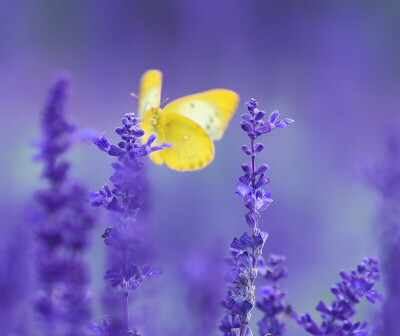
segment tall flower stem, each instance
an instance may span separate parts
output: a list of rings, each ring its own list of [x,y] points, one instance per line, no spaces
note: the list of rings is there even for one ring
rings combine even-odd
[[[246,221],[251,229],[251,235],[246,231],[239,239],[235,237],[230,246],[231,257],[228,261],[232,268],[232,272],[229,278],[227,298],[221,303],[226,309],[226,315],[220,325],[220,330],[227,336],[251,336],[253,331],[248,327],[251,317],[251,311],[255,304],[255,281],[257,277],[258,266],[263,247],[268,236],[266,232],[260,231],[259,226],[260,212],[266,209],[272,201],[270,192],[262,188],[271,181],[265,174],[268,168],[266,164],[256,167],[256,155],[264,150],[264,144],[254,142],[258,137],[269,132],[275,128],[284,128],[295,121],[288,118],[277,122],[278,112],[273,112],[268,120],[264,120],[265,112],[258,109],[258,103],[252,98],[246,105],[248,112],[242,116],[241,126],[250,139],[250,147],[243,145],[242,150],[252,160],[241,165],[244,175],[240,176],[237,186],[237,193],[242,199],[248,211],[245,216]]]
[[[48,186],[36,192],[35,197],[39,206],[33,222],[37,241],[37,251],[36,266],[40,288],[35,301],[36,311],[43,317],[44,327],[44,333],[69,336],[86,334],[86,325],[90,317],[89,293],[88,288],[89,278],[88,266],[85,262],[83,254],[88,245],[88,234],[94,223],[94,219],[91,212],[87,209],[85,188],[79,183],[68,176],[69,163],[63,159],[63,155],[69,148],[73,142],[72,133],[76,129],[65,120],[64,109],[68,81],[66,75],[60,75],[51,89],[49,99],[43,113],[42,126],[42,137],[38,147],[40,148],[37,159],[43,162],[44,166],[42,176],[47,182]]]
[[[139,331],[130,327],[129,301],[129,292],[137,289],[144,280],[160,275],[161,271],[153,270],[149,264],[142,265],[137,263],[134,257],[138,246],[144,239],[141,228],[137,221],[137,216],[143,203],[142,194],[145,182],[141,174],[144,163],[142,159],[154,151],[160,150],[169,145],[152,146],[156,136],[150,135],[145,144],[139,145],[136,140],[144,135],[144,131],[138,127],[139,121],[133,113],[128,113],[122,120],[123,127],[117,127],[116,132],[122,139],[117,146],[111,145],[108,139],[103,136],[93,139],[94,144],[101,150],[118,159],[112,165],[114,172],[110,178],[113,185],[111,190],[106,184],[98,191],[90,191],[89,196],[92,206],[98,207],[103,206],[115,215],[116,223],[112,228],[107,229],[103,236],[105,244],[112,249],[113,263],[106,272],[105,279],[109,280],[111,287],[117,290],[122,300],[122,315],[113,321],[103,320],[103,327],[93,324],[91,328],[95,335],[128,335],[133,336],[140,335]]]

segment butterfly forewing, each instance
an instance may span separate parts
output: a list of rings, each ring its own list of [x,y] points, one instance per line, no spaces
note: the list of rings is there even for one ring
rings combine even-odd
[[[210,136],[214,140],[219,140],[223,135],[229,123],[237,108],[239,97],[235,92],[225,89],[214,89],[186,96],[173,101],[165,106],[164,113],[177,113],[187,117],[193,120],[201,126]]]
[[[143,118],[146,111],[151,108],[159,107],[160,103],[162,83],[162,73],[157,70],[147,70],[143,75],[141,79],[140,86],[139,98],[138,107],[138,114],[139,118]]]

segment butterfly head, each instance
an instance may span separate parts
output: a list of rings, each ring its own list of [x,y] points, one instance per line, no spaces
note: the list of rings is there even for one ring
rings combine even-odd
[[[155,107],[148,109],[145,114],[143,121],[148,124],[155,130],[160,124],[160,118],[162,113],[162,109],[159,107]]]

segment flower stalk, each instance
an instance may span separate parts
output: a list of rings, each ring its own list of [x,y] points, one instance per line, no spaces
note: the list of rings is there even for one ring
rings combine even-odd
[[[36,192],[35,197],[38,207],[33,219],[33,224],[37,242],[35,267],[38,277],[39,290],[34,301],[36,310],[42,318],[44,332],[53,335],[86,335],[86,325],[91,316],[89,301],[89,270],[83,256],[88,246],[88,240],[89,233],[94,224],[94,219],[85,202],[86,194],[85,188],[79,183],[68,176],[69,164],[62,157],[72,144],[75,128],[65,120],[65,104],[68,81],[66,75],[60,75],[52,86],[47,104],[43,112],[42,125],[42,137],[38,145],[39,149],[36,159],[41,161],[44,165],[42,176],[47,182],[48,186]]]
[[[266,120],[264,111],[259,110],[257,101],[251,99],[246,105],[248,112],[242,116],[241,128],[245,131],[250,139],[250,146],[242,145],[242,151],[252,159],[241,165],[244,175],[240,176],[236,194],[241,197],[248,211],[244,217],[251,230],[251,234],[246,232],[239,238],[234,238],[230,246],[231,257],[227,260],[231,268],[231,273],[227,276],[228,290],[226,298],[221,303],[226,309],[226,314],[220,325],[220,330],[227,336],[251,336],[252,332],[248,325],[251,317],[251,311],[255,304],[255,281],[257,277],[259,260],[268,234],[259,229],[259,223],[260,213],[268,207],[272,201],[271,192],[263,189],[271,181],[265,174],[268,168],[267,164],[256,165],[256,155],[264,150],[264,144],[255,142],[257,138],[264,134],[271,132],[275,128],[284,128],[295,121],[287,118],[277,121],[279,114],[276,110]]]
[[[135,262],[135,254],[140,244],[144,239],[141,225],[137,221],[137,216],[143,204],[142,193],[145,188],[145,181],[142,175],[143,164],[142,159],[152,153],[170,145],[164,144],[156,146],[152,145],[156,138],[155,135],[151,135],[144,144],[140,145],[137,140],[144,135],[144,131],[139,128],[139,122],[134,113],[128,113],[122,120],[122,127],[118,127],[115,132],[123,139],[116,146],[111,144],[105,136],[96,137],[92,140],[100,150],[118,159],[112,165],[114,172],[110,178],[112,189],[105,185],[98,191],[89,191],[89,196],[92,206],[97,207],[102,206],[114,214],[116,223],[112,228],[108,228],[103,235],[105,244],[113,250],[113,262],[106,272],[105,279],[109,280],[110,286],[120,293],[122,317],[113,320],[103,319],[103,326],[91,325],[93,335],[111,335],[115,334],[140,335],[137,329],[131,328],[129,306],[129,292],[137,289],[145,279],[161,275],[161,271],[155,270],[148,264],[143,265]]]

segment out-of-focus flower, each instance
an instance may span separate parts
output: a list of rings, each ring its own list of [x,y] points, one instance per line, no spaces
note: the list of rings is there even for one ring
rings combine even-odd
[[[183,283],[187,289],[186,298],[186,305],[191,314],[193,321],[190,325],[191,329],[189,334],[195,336],[209,336],[214,334],[217,325],[218,315],[220,308],[218,304],[221,296],[223,295],[224,287],[220,280],[223,276],[223,251],[218,243],[212,243],[210,248],[205,251],[195,253],[191,253],[187,256],[182,264],[182,273]],[[220,264],[217,260],[221,260]]]
[[[120,292],[122,307],[122,317],[111,320],[104,320],[102,326],[92,325],[93,335],[139,335],[138,331],[130,329],[129,316],[129,292],[138,288],[144,280],[160,275],[160,271],[152,269],[150,265],[140,265],[135,257],[135,253],[139,244],[143,241],[143,229],[137,222],[137,215],[143,203],[142,194],[146,187],[142,172],[144,164],[141,159],[153,152],[169,146],[165,144],[152,146],[156,136],[150,136],[146,143],[141,145],[137,143],[137,139],[145,134],[138,126],[139,121],[133,113],[128,113],[122,120],[123,126],[116,129],[116,133],[121,137],[122,141],[118,143],[118,146],[112,145],[106,137],[102,136],[93,139],[93,143],[101,150],[118,159],[112,165],[114,171],[110,179],[113,186],[111,190],[106,184],[98,191],[90,191],[88,196],[93,207],[103,206],[117,216],[117,223],[111,228],[107,229],[103,236],[105,244],[113,249],[112,258],[114,259],[111,266],[106,272],[105,279],[109,280],[110,286]],[[105,321],[108,327],[104,325]]]
[[[65,120],[64,109],[68,81],[65,75],[60,75],[51,89],[47,104],[43,112],[42,127],[42,138],[38,145],[39,152],[36,158],[44,163],[43,176],[49,186],[36,192],[35,197],[39,207],[34,215],[33,226],[35,231],[37,243],[36,258],[36,268],[40,289],[35,300],[35,307],[41,318],[45,332],[54,335],[86,335],[86,323],[90,320],[89,293],[88,289],[89,277],[88,267],[83,257],[84,252],[88,245],[88,234],[93,225],[94,221],[86,203],[86,192],[79,182],[73,180],[67,175],[69,164],[61,157],[68,149],[72,143],[71,136],[75,128]]]
[[[257,276],[257,269],[262,250],[268,235],[257,227],[261,211],[265,210],[272,201],[270,192],[263,189],[270,181],[266,174],[268,167],[265,163],[257,167],[255,160],[257,154],[263,151],[265,145],[254,142],[258,137],[269,132],[273,129],[278,127],[283,128],[295,121],[288,119],[277,121],[279,115],[277,111],[273,112],[267,120],[265,120],[265,112],[258,109],[258,103],[252,98],[246,105],[248,112],[242,116],[241,128],[245,131],[250,139],[250,146],[242,145],[242,151],[252,159],[241,166],[245,175],[240,176],[236,192],[242,199],[248,211],[245,216],[246,221],[251,229],[251,234],[245,232],[239,239],[235,237],[230,246],[231,257],[227,260],[231,267],[231,274],[227,276],[228,290],[226,298],[221,303],[226,309],[226,315],[220,325],[220,330],[227,336],[251,336],[252,332],[248,325],[251,317],[250,313],[255,304],[255,280]]]
[[[298,316],[293,310],[291,313],[294,318],[303,329],[309,333],[315,335],[355,336],[362,336],[370,334],[366,322],[353,322],[353,318],[357,312],[356,307],[364,296],[371,304],[382,299],[381,295],[374,289],[375,281],[380,278],[379,263],[375,257],[366,258],[358,265],[356,269],[349,272],[343,270],[340,273],[342,280],[331,288],[331,292],[335,295],[335,299],[331,305],[327,305],[321,300],[315,309],[320,313],[322,320],[321,326],[317,324],[308,313]]]
[[[377,315],[376,321],[377,327],[376,334],[381,336],[392,335],[400,335],[400,329],[398,326],[398,315],[397,313],[400,300],[400,137],[393,132],[387,137],[386,152],[383,158],[375,164],[365,167],[364,176],[366,182],[379,192],[382,198],[380,207],[379,218],[374,229],[378,234],[380,245],[380,258],[382,262],[382,276],[385,287],[385,299],[382,306],[381,313]]]
[[[259,328],[259,334],[262,336],[269,334],[279,336],[283,335],[286,330],[286,326],[282,321],[282,319],[288,310],[288,306],[284,301],[286,293],[279,288],[279,281],[283,278],[287,277],[288,273],[287,269],[283,265],[285,258],[284,256],[270,254],[266,260],[261,257],[259,264],[259,271],[262,277],[267,281],[267,285],[260,288],[257,302],[257,306],[264,314],[262,319],[258,322]]]
[[[29,236],[30,232],[27,227],[21,224],[20,219],[17,214],[13,213],[13,220],[9,219],[7,224],[3,226],[3,235],[12,237],[14,239],[3,239],[0,245],[0,335],[11,335],[20,336],[29,335],[32,320],[29,313],[31,311],[28,298],[32,289],[31,245],[31,240]],[[0,210],[4,213],[4,207]]]

